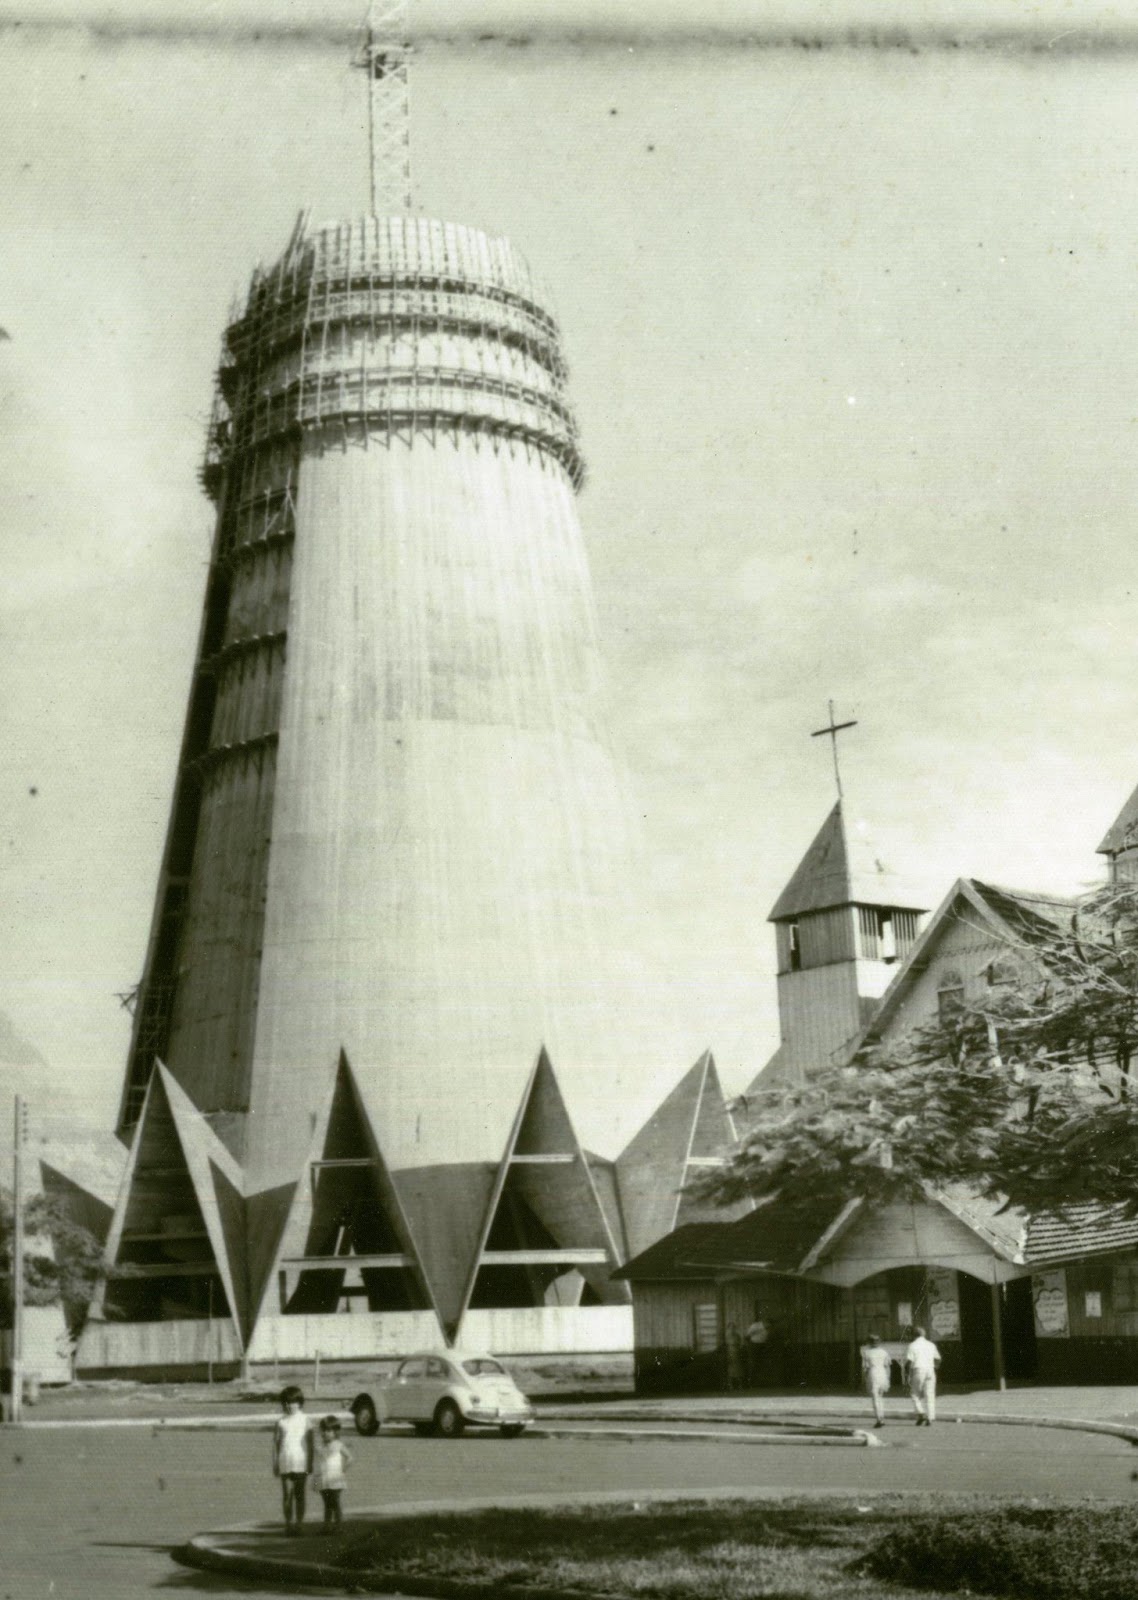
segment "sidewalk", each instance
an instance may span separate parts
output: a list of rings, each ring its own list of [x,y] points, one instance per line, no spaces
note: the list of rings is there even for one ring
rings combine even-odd
[[[641,1397],[568,1406],[551,1403],[536,1407],[539,1420],[568,1419],[658,1421],[662,1420],[737,1421],[773,1417],[813,1421],[865,1422],[870,1405],[862,1393],[809,1393],[784,1391],[686,1396]],[[942,1416],[995,1420],[1107,1423],[1138,1430],[1138,1386],[1068,1387],[1017,1387],[1006,1389],[943,1387],[938,1394],[938,1410]],[[895,1385],[888,1398],[888,1408],[909,1409],[906,1390]]]
[[[812,1425],[866,1426],[869,1408],[864,1394],[848,1392],[762,1391],[681,1396],[539,1401],[535,1406],[538,1427],[562,1422],[604,1424],[714,1423],[753,1426],[766,1419]],[[37,1405],[23,1407],[24,1424],[191,1425],[206,1427],[269,1427],[279,1413],[275,1392],[260,1395],[221,1384],[211,1389],[204,1384],[169,1386],[122,1385],[45,1392]],[[1138,1428],[1138,1386],[973,1388],[942,1388],[938,1407],[944,1418],[1110,1424],[1112,1429]],[[343,1412],[351,1385],[329,1376],[308,1405]],[[908,1411],[906,1391],[895,1386],[888,1399],[888,1410]]]

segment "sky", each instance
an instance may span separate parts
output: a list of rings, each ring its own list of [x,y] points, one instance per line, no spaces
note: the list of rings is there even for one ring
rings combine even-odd
[[[971,0],[894,4],[550,0],[420,0],[412,100],[416,203],[425,212],[509,235],[554,290],[590,475],[580,503],[606,654],[615,740],[627,763],[654,870],[645,887],[660,942],[680,971],[693,1055],[710,1045],[729,1089],[742,1088],[777,1044],[773,936],[765,917],[835,798],[828,741],[809,738],[828,713],[858,720],[841,745],[849,807],[931,907],[962,874],[1020,887],[1072,891],[1096,878],[1095,846],[1138,779],[1132,736],[1138,483],[1138,34],[1119,7]],[[42,2],[0,11],[0,572],[0,1010],[98,1119],[114,1116],[130,1025],[118,1001],[143,964],[209,558],[212,510],[196,483],[222,326],[254,263],[279,254],[302,204],[324,219],[361,212],[367,187],[363,86],[345,62],[362,3]]]

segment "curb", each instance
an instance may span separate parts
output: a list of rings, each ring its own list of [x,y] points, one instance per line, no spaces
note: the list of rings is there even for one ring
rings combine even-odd
[[[258,1522],[202,1533],[170,1552],[173,1559],[184,1566],[258,1580],[368,1593],[417,1596],[432,1600],[499,1600],[503,1588],[497,1580],[453,1580],[441,1576],[426,1578],[377,1568],[363,1573],[350,1573],[316,1559],[264,1557],[227,1547],[222,1541],[241,1535],[280,1530],[280,1522]],[[382,1520],[421,1515],[455,1516],[486,1509],[551,1509],[606,1504],[633,1504],[744,1499],[758,1503],[787,1498],[776,1490],[750,1485],[705,1489],[587,1492],[559,1495],[534,1494],[444,1502],[416,1502],[366,1509],[350,1514],[346,1520]],[[595,1592],[509,1584],[510,1600],[611,1600],[611,1596],[598,1596]],[[820,1499],[832,1496],[833,1490],[815,1491]],[[795,1491],[808,1499],[814,1491]]]
[[[572,1427],[544,1429],[540,1427],[530,1430],[530,1437],[561,1439],[598,1438],[635,1442],[646,1439],[691,1442],[724,1442],[752,1445],[840,1447],[845,1448],[880,1447],[884,1442],[867,1430],[852,1427],[838,1431],[761,1433],[758,1424],[744,1432],[731,1432],[725,1427],[709,1431],[689,1429],[643,1427],[635,1429],[619,1424],[610,1427],[594,1424]]]
[[[634,1442],[641,1439],[781,1445],[806,1443],[823,1447],[861,1447],[878,1445],[882,1442],[866,1430],[855,1426],[804,1426],[795,1431],[763,1432],[758,1431],[770,1418],[743,1420],[745,1432],[733,1432],[724,1426],[708,1429],[645,1426],[631,1429],[626,1422],[605,1423],[588,1420],[579,1426],[547,1427],[539,1425],[526,1431],[529,1437],[550,1439],[602,1438]],[[15,1424],[17,1428],[56,1431],[72,1428],[149,1428],[153,1432],[249,1430],[270,1431],[275,1420],[261,1413],[225,1418],[183,1418],[53,1419]],[[404,1438],[412,1436],[401,1428],[390,1437]],[[341,1420],[352,1422],[351,1412],[340,1412]]]
[[[734,1443],[801,1444],[848,1447],[883,1444],[867,1427],[842,1413],[834,1413],[830,1424],[799,1422],[797,1432],[758,1432],[781,1416],[799,1418],[801,1413],[708,1413],[659,1412],[640,1418],[626,1413],[613,1419],[612,1427],[596,1416],[582,1418],[583,1426],[545,1427],[542,1419],[528,1432],[531,1438],[581,1438],[600,1437],[630,1441],[648,1438],[696,1441],[727,1440]],[[146,1428],[156,1431],[216,1431],[271,1428],[274,1418],[261,1412],[225,1417],[164,1417],[23,1419],[18,1423],[6,1423],[5,1430],[47,1430],[115,1428]],[[940,1423],[1047,1428],[1117,1436],[1138,1447],[1138,1425],[1044,1415],[941,1411]],[[667,1428],[668,1423],[715,1423],[714,1432]],[[643,1420],[647,1424],[659,1422],[666,1426],[631,1429],[626,1424]],[[556,1423],[576,1420],[566,1411],[548,1419]],[[725,1431],[732,1426],[747,1430],[739,1434]],[[351,1412],[336,1413],[344,1420],[351,1421]]]
[[[1068,1418],[1043,1414],[1025,1414],[947,1411],[941,1408],[938,1422],[1064,1429],[1117,1436],[1138,1446],[1138,1426],[1095,1419]],[[772,1410],[764,1413],[748,1412],[694,1412],[664,1411],[636,1414],[626,1410],[613,1420],[624,1424],[636,1420],[651,1422],[714,1422],[724,1425],[758,1427],[779,1417],[801,1417],[801,1412]],[[840,1422],[856,1432],[866,1427],[843,1412],[829,1413],[832,1422]],[[571,1413],[562,1410],[554,1416],[557,1421],[570,1420]],[[595,1417],[589,1420],[594,1424],[600,1420]],[[887,1420],[910,1420],[891,1417]],[[806,1423],[804,1429],[813,1425]]]
[[[946,1414],[938,1420],[991,1425],[1028,1426],[1103,1434],[1118,1437],[1138,1446],[1138,1426],[1096,1420],[1010,1414],[973,1413],[956,1415]]]

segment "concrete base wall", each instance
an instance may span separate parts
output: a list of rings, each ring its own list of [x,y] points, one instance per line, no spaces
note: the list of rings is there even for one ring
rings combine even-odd
[[[52,1306],[26,1306],[24,1310],[24,1339],[23,1370],[26,1377],[36,1376],[43,1385],[67,1384],[72,1378],[72,1349],[62,1306]],[[11,1360],[11,1330],[0,1330],[0,1366],[8,1370]]]
[[[466,1349],[489,1351],[497,1355],[526,1354],[599,1354],[631,1351],[633,1347],[633,1319],[631,1306],[602,1305],[583,1307],[556,1306],[468,1311],[462,1322],[459,1343]]]
[[[204,1377],[210,1366],[236,1369],[240,1364],[241,1344],[231,1318],[210,1321],[193,1319],[145,1323],[89,1322],[83,1332],[76,1355],[76,1375],[87,1378],[124,1373],[139,1377],[158,1378],[166,1375],[195,1376],[199,1370]]]
[[[323,1360],[353,1360],[403,1355],[417,1350],[442,1348],[445,1343],[433,1311],[357,1315],[337,1314],[261,1316],[249,1345],[248,1357],[251,1362],[312,1361],[318,1353]]]

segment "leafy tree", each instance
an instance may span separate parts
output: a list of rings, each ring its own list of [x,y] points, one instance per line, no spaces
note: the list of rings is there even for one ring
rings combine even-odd
[[[27,1198],[25,1205],[24,1297],[28,1306],[52,1305],[62,1301],[70,1326],[80,1324],[105,1264],[103,1248],[96,1236],[71,1218],[61,1200],[41,1193]],[[13,1304],[12,1261],[14,1212],[12,1193],[0,1190],[0,1325],[11,1326]],[[44,1249],[50,1239],[51,1250]]]
[[[732,1163],[703,1177],[700,1189],[726,1204],[750,1194],[779,1193],[785,1205],[807,1207],[859,1197],[880,1201],[921,1196],[932,1186],[957,1185],[1006,1205],[1056,1213],[1087,1202],[1116,1206],[1138,1216],[1138,1086],[1132,1077],[1138,1040],[1138,884],[1101,889],[1073,905],[1069,920],[1061,924],[1026,914],[980,996],[961,996],[897,1045],[868,1044],[845,1066],[819,1069],[804,1084],[747,1097],[748,1135]]]

